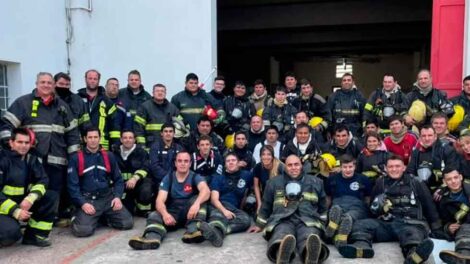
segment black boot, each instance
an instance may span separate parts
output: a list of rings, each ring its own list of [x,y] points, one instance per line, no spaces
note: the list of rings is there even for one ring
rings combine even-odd
[[[161,235],[155,232],[147,232],[144,236],[140,237],[139,236],[131,238],[128,243],[130,247],[137,250],[141,250],[158,249],[161,243]]]
[[[439,253],[439,256],[441,260],[445,263],[450,264],[470,264],[470,250],[467,250],[464,249],[455,251],[448,250],[444,250]]]
[[[201,231],[203,236],[206,240],[210,241],[212,245],[216,247],[220,247],[223,245],[223,241],[224,237],[222,231],[221,231],[217,228],[208,224],[209,223],[204,222],[200,222],[200,223],[199,227]]]
[[[29,245],[31,245],[39,247],[47,247],[51,246],[51,242],[50,242],[48,237],[42,237],[44,236],[29,234],[31,235],[26,235],[23,237],[22,244]]]
[[[278,249],[276,261],[276,264],[287,264],[290,262],[291,258],[294,253],[296,245],[296,240],[294,236],[292,235],[286,235],[281,241]]]
[[[353,221],[352,217],[348,214],[344,214],[342,218],[341,217],[341,222],[337,231],[337,233],[334,238],[334,243],[337,248],[339,248],[339,247],[347,244],[348,237],[351,232],[353,223]]]
[[[346,258],[373,258],[374,254],[374,251],[368,242],[364,241],[357,241],[352,244],[347,244],[339,247],[338,250],[341,255]]]
[[[342,208],[336,205],[331,207],[328,214],[328,223],[327,227],[325,231],[325,237],[328,239],[332,239],[334,235],[340,224],[342,213]]]
[[[429,257],[433,250],[434,245],[431,239],[425,239],[419,244],[415,247],[412,248],[408,251],[407,256],[404,262],[406,264],[417,264],[424,263]]]
[[[322,244],[321,240],[319,236],[315,234],[310,234],[306,240],[304,264],[315,264],[319,263],[320,254],[321,252]]]

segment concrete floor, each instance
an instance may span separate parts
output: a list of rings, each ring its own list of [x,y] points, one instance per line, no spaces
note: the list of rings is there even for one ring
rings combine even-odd
[[[24,246],[18,243],[11,247],[0,249],[0,263],[13,263],[17,264],[28,263],[48,264],[61,263],[133,263],[192,263],[255,264],[270,263],[266,257],[265,252],[267,244],[260,234],[250,234],[246,233],[230,235],[225,240],[222,248],[214,248],[207,242],[198,245],[184,244],[180,241],[183,231],[169,233],[159,250],[139,251],[132,250],[127,244],[129,238],[135,235],[140,235],[145,225],[145,219],[136,217],[134,229],[126,231],[117,231],[105,227],[98,230],[94,236],[87,238],[76,238],[72,236],[70,230],[66,228],[55,228],[51,236],[52,246],[48,248],[38,248],[31,246]],[[381,243],[374,245],[376,256],[372,259],[346,259],[341,257],[335,248],[330,247],[331,252],[330,257],[324,264],[343,263],[379,263],[383,264],[402,263],[403,259],[397,243]],[[436,247],[443,248],[452,248],[452,244],[436,241]],[[438,257],[435,261],[429,259],[428,263],[441,263]],[[294,263],[301,263],[298,257]],[[439,250],[435,249],[436,258]]]

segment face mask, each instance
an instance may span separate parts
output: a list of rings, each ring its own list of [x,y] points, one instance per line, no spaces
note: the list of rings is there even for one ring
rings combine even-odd
[[[302,195],[301,190],[301,185],[296,181],[292,181],[288,183],[285,188],[285,195],[288,201],[299,201]]]
[[[57,87],[57,85],[55,90],[58,95],[62,97],[63,96],[67,95],[71,93],[69,89],[64,87]]]

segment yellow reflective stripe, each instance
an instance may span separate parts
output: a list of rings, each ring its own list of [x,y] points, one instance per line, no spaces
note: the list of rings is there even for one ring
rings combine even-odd
[[[373,109],[373,105],[369,103],[366,103],[365,108],[364,106],[365,110],[371,111]]]
[[[23,187],[18,187],[7,185],[5,185],[2,191],[4,194],[12,196],[24,195],[25,191],[25,188]]]
[[[104,139],[104,137],[101,137],[100,141],[100,145],[105,149],[108,150],[109,142],[108,140]]]
[[[145,127],[146,130],[151,131],[160,131],[163,125],[164,124],[147,124]]]
[[[112,115],[117,109],[115,105],[113,105],[108,111],[108,115]]]
[[[283,198],[276,198],[274,201],[274,205],[279,204],[284,205],[285,201],[285,198],[281,197]]]
[[[223,233],[228,233],[227,227],[226,226],[222,221],[218,220],[213,220],[208,224],[219,227],[220,228],[225,232]]]
[[[109,134],[110,134],[110,138],[120,138],[121,134],[121,132],[119,131],[110,131]]]
[[[132,116],[135,116],[137,112],[135,109],[129,109],[129,114],[130,112]]]
[[[323,229],[323,227],[321,223],[317,221],[306,221],[305,224],[307,227],[316,227],[320,229]]]
[[[356,257],[358,258],[362,258],[363,256],[363,249],[361,248],[356,248]]]
[[[199,114],[203,112],[204,108],[184,108],[186,109],[182,109],[181,108],[180,113],[185,114]]]
[[[145,204],[136,203],[136,207],[140,210],[149,210],[151,209],[151,205],[150,204],[144,205]]]
[[[77,119],[73,119],[72,122],[71,120],[69,126],[64,129],[65,134],[66,133],[76,128],[77,126],[78,128],[78,123]]]
[[[470,208],[464,204],[462,203],[459,208],[460,210],[456,212],[454,216],[456,221],[459,222],[468,214]]]
[[[135,115],[134,120],[134,121],[143,126],[145,126],[147,122],[146,121],[145,119],[137,115]]]
[[[139,136],[137,138],[137,143],[144,144],[146,143],[146,141],[145,137]]]
[[[121,173],[123,180],[127,180],[131,178],[132,176],[132,174],[130,173]]]
[[[146,229],[153,228],[159,229],[163,231],[164,232],[166,232],[166,230],[164,226],[160,224],[156,223],[155,224],[151,224],[146,226]]]
[[[308,201],[315,202],[319,201],[318,200],[318,197],[316,193],[312,192],[304,192],[303,194],[303,198]]]
[[[42,195],[44,195],[46,191],[45,186],[44,184],[37,184],[33,185],[30,191],[31,192],[38,192]]]
[[[348,237],[348,235],[341,234],[337,234],[334,238],[334,241],[347,241]]]
[[[207,212],[206,208],[202,207],[204,208],[200,208],[200,211],[199,209],[198,214],[206,215],[207,213]]]
[[[80,125],[86,122],[90,121],[90,117],[88,113],[85,113],[79,118],[78,123]]]
[[[362,174],[370,178],[376,177],[378,174],[377,172],[373,171],[363,171]]]
[[[17,203],[10,199],[6,199],[0,206],[0,214],[7,215],[8,215],[10,211],[16,204]]]
[[[336,230],[338,228],[338,224],[334,223],[336,222],[330,221],[329,220],[328,227],[332,229],[332,230]]]
[[[148,171],[142,170],[136,170],[134,174],[136,174],[142,178],[146,177],[148,173],[146,172]]]
[[[32,117],[36,117],[38,116],[38,112],[37,114],[39,104],[40,104],[38,100],[33,100],[32,103],[32,110],[31,115]]]
[[[256,218],[256,223],[262,226],[266,225],[267,224],[267,220],[259,216]]]
[[[411,259],[412,259],[414,263],[422,263],[423,261],[423,259],[415,252],[414,251],[411,255]]]
[[[28,220],[28,224],[31,228],[40,229],[38,230],[48,231],[52,230],[53,223],[52,222],[38,221],[37,221],[32,218],[30,218],[29,222]]]

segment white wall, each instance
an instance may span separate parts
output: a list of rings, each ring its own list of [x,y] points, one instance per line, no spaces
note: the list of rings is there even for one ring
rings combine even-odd
[[[154,83],[164,83],[168,89],[168,97],[183,89],[185,75],[190,72],[198,74],[201,82],[217,63],[216,8],[216,0],[205,1],[183,0],[172,1],[140,0],[91,0],[93,10],[89,12],[81,9],[72,10],[73,39],[71,43],[70,55],[72,83],[74,91],[84,86],[84,72],[91,68],[99,70],[102,74],[101,84],[104,85],[107,78],[116,77],[120,80],[121,88],[127,85],[127,74],[130,70],[137,69],[141,72],[143,84],[150,93]],[[65,8],[67,0],[5,0],[0,2],[0,57],[0,61],[18,63],[9,69],[16,78],[9,79],[11,100],[29,91],[34,87],[35,76],[38,71],[48,71],[54,73],[67,70],[66,33],[66,23]],[[70,0],[71,8],[88,7],[88,0]],[[205,87],[210,88],[212,83],[208,83]]]

